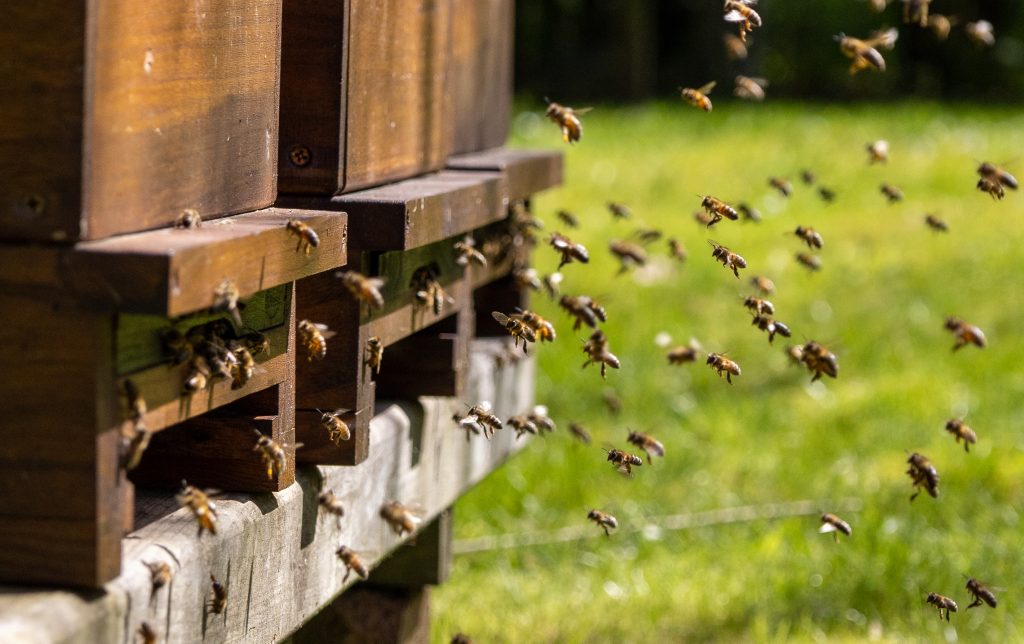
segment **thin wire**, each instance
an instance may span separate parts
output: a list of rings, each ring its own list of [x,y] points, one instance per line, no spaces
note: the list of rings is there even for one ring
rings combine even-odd
[[[676,531],[702,527],[821,514],[823,510],[821,502],[809,500],[731,507],[692,513],[647,517],[641,525],[620,528],[617,532],[622,533],[646,532],[653,529]],[[504,534],[457,540],[453,541],[453,552],[457,555],[567,542],[593,538],[604,538],[604,533],[589,525],[575,525],[548,531]],[[863,503],[857,498],[846,498],[829,508],[846,512],[859,512]]]

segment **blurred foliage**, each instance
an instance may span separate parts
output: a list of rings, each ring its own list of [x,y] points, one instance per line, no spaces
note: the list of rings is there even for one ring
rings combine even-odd
[[[1024,3],[1014,0],[933,0],[932,12],[957,18],[949,39],[940,43],[931,31],[900,23],[902,3],[896,0],[881,14],[870,10],[867,0],[764,0],[756,6],[765,24],[750,35],[748,60],[729,61],[721,37],[735,28],[724,22],[719,0],[518,0],[517,5],[516,67],[517,91],[539,101],[544,95],[563,102],[636,99],[670,95],[679,85],[694,87],[718,79],[720,98],[736,73],[768,78],[771,96],[829,99],[916,97],[1011,101],[1024,99]],[[852,78],[847,72],[848,64],[832,37],[839,32],[863,38],[877,29],[898,26],[900,35],[894,51],[884,53],[889,69],[884,73],[864,72]],[[976,46],[965,37],[964,24],[984,18],[993,24],[997,44],[989,49]]]

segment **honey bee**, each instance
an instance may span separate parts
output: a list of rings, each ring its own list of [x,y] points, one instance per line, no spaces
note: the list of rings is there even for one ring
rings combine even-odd
[[[612,415],[617,416],[621,412],[622,406],[621,401],[613,389],[605,389],[602,393],[602,400]]]
[[[559,220],[567,226],[574,229],[579,227],[579,222],[577,217],[572,213],[566,210],[559,210],[556,214]]]
[[[739,277],[738,270],[747,267],[747,262],[743,257],[724,246],[717,243],[712,240],[707,241],[713,248],[712,257],[722,263],[724,267],[731,269],[736,277]]]
[[[569,424],[568,429],[571,435],[581,442],[587,445],[590,445],[592,441],[591,435],[587,429],[578,423],[573,422]]]
[[[722,34],[727,56],[732,60],[745,60],[748,56],[748,51],[745,43],[737,36],[730,33]]]
[[[758,327],[760,330],[765,331],[769,334],[769,341],[771,345],[776,334],[786,337],[791,337],[791,333],[788,326],[769,317],[759,315],[755,315],[752,324]]]
[[[884,30],[878,30],[873,32],[869,38],[865,41],[869,46],[884,49],[889,51],[893,50],[898,39],[899,31],[895,28],[891,28]]]
[[[603,379],[606,378],[607,367],[611,367],[615,369],[619,369],[621,364],[619,358],[609,351],[607,338],[602,331],[599,329],[594,331],[590,338],[584,345],[583,351],[588,357],[582,366],[584,368],[593,363],[601,364],[600,372]]]
[[[270,350],[270,345],[269,338],[264,334],[257,331],[253,331],[241,337],[240,339],[248,349],[253,356],[265,354],[269,354]]]
[[[989,162],[982,162],[976,170],[980,178],[987,180],[988,183],[994,184],[1014,190],[1017,190],[1019,186],[1017,179],[1011,174],[1002,168]],[[1003,193],[1000,189],[999,198],[1002,198]]]
[[[698,210],[693,213],[694,220],[699,224],[705,227],[709,227],[712,223],[713,219],[712,215],[709,214],[701,210]]]
[[[889,159],[889,151],[890,147],[888,142],[884,140],[877,140],[867,144],[866,149],[869,155],[868,160],[869,164],[878,163],[886,163]]]
[[[798,263],[799,263],[810,271],[819,271],[822,267],[822,263],[819,257],[806,253],[798,253],[795,257]]]
[[[345,513],[343,505],[332,490],[328,489],[321,492],[318,496],[318,505],[323,508],[325,512],[334,516],[336,521],[336,525],[340,527],[341,523],[341,519]]]
[[[680,262],[685,262],[688,256],[688,252],[682,242],[674,238],[668,240],[670,257],[679,261]]]
[[[1005,196],[1005,192],[1002,185],[999,182],[987,177],[980,177],[976,185],[976,186],[979,191],[987,193],[995,200],[1002,200]]]
[[[657,241],[663,237],[663,231],[656,229],[648,229],[638,228],[634,234],[641,244],[647,245]]]
[[[343,562],[346,567],[346,572],[342,580],[343,585],[346,582],[352,572],[354,572],[360,577],[364,579],[368,579],[368,570],[355,551],[345,545],[341,545],[336,551],[336,556]]]
[[[947,622],[950,620],[949,616],[950,612],[957,612],[958,607],[955,601],[942,595],[932,592],[926,598],[927,603],[934,605],[937,609],[940,621],[944,615]]]
[[[872,67],[879,71],[884,72],[886,68],[885,60],[879,52],[867,42],[859,39],[847,36],[843,33],[840,33],[833,38],[839,43],[841,52],[853,61],[849,69],[850,75],[854,75],[863,70]]]
[[[890,184],[881,184],[880,189],[881,193],[885,196],[890,204],[898,202],[903,200],[904,196],[903,192],[897,187]]]
[[[551,432],[555,430],[556,426],[553,420],[548,415],[548,410],[546,406],[542,405],[535,405],[526,418],[535,425],[542,434],[544,431]]]
[[[146,622],[142,622],[137,630],[137,634],[141,639],[142,644],[156,644],[157,640],[157,634],[153,628]]]
[[[366,351],[366,363],[378,376],[382,363],[384,350],[384,346],[381,340],[378,336],[372,336],[367,340]]]
[[[840,542],[838,535],[840,531],[847,536],[852,536],[852,529],[848,523],[836,515],[831,513],[825,513],[820,516],[821,526],[818,533],[832,532],[836,543]]]
[[[149,443],[152,434],[145,425],[144,417],[147,412],[147,406],[137,387],[132,380],[128,379],[123,383],[129,403],[133,424],[130,435],[122,433],[122,456],[121,463],[124,470],[130,471],[137,467]]]
[[[532,268],[525,268],[521,267],[513,270],[512,275],[513,280],[517,288],[521,290],[532,290],[539,291],[542,287],[542,283],[537,274],[536,270]]]
[[[739,23],[739,37],[741,41],[745,43],[747,33],[753,30],[753,28],[762,26],[762,20],[758,13],[751,8],[758,0],[725,0],[723,8],[724,15],[723,17],[726,22]]]
[[[311,321],[306,318],[298,322],[297,329],[300,343],[306,348],[308,362],[325,359],[327,352],[327,340],[335,334],[325,324],[317,323]]]
[[[995,41],[993,30],[993,26],[988,20],[981,20],[965,24],[965,31],[968,37],[975,45],[989,47],[994,45]]]
[[[681,97],[688,104],[706,112],[711,112],[713,107],[711,100],[707,95],[712,91],[716,84],[716,81],[712,81],[696,89],[690,88],[680,88]]]
[[[202,226],[202,220],[197,210],[190,208],[186,208],[182,212],[175,222],[175,228],[184,229],[194,229]]]
[[[710,217],[706,224],[706,227],[711,227],[723,219],[723,217],[734,221],[739,218],[737,211],[730,205],[710,195],[702,196],[701,206]]]
[[[821,235],[812,228],[799,226],[795,229],[794,234],[805,242],[810,249],[816,248],[821,249],[823,246],[823,240]]]
[[[811,170],[807,169],[803,169],[800,173],[800,177],[803,183],[809,186],[814,184],[817,178],[815,174]]]
[[[380,290],[385,284],[384,278],[378,277],[367,277],[358,272],[351,270],[346,270],[335,273],[349,293],[360,302],[379,309],[384,306],[384,300]]]
[[[665,452],[664,445],[649,434],[630,430],[626,441],[634,445],[643,451],[646,455],[648,464],[652,464],[652,455],[660,457],[665,457]]]
[[[294,235],[299,239],[296,248],[296,252],[303,250],[305,255],[309,255],[314,248],[318,247],[320,242],[319,237],[313,228],[307,224],[297,219],[291,219],[286,224],[286,229],[290,235]]]
[[[819,186],[817,191],[819,196],[825,203],[829,204],[833,202],[836,198],[836,194],[834,190],[825,186]]]
[[[202,390],[206,388],[211,374],[209,367],[205,358],[197,355],[192,358],[183,384],[182,395],[186,396]]]
[[[631,476],[632,472],[632,467],[637,467],[642,466],[643,461],[639,456],[617,449],[605,450],[607,453],[607,460],[615,465],[617,471],[627,476]]]
[[[492,437],[495,431],[502,429],[502,423],[500,419],[492,413],[490,403],[485,401],[470,407],[465,418],[471,418],[481,426],[483,427],[485,435],[488,439]]]
[[[536,339],[542,342],[550,342],[556,340],[556,333],[553,324],[548,321],[535,312],[528,310],[521,310],[509,317],[522,321],[527,326],[534,331]]]
[[[823,374],[835,379],[838,375],[839,367],[837,357],[825,347],[819,343],[812,340],[807,342],[801,349],[800,355],[802,361],[812,373],[812,382],[820,379]]]
[[[266,466],[268,479],[272,479],[276,476],[279,476],[286,466],[286,453],[284,447],[276,442],[271,438],[254,429],[253,431],[257,438],[256,444],[253,448],[253,451],[259,452],[264,465]]]
[[[530,420],[526,415],[517,415],[510,417],[507,421],[508,425],[515,430],[517,439],[526,433],[537,435],[539,432],[537,425]]]
[[[183,479],[182,486],[175,498],[182,507],[186,507],[191,511],[197,522],[198,526],[197,536],[201,536],[204,530],[209,531],[212,535],[216,535],[216,524],[217,516],[215,503],[209,499],[209,493],[187,484]]]
[[[741,203],[737,205],[737,209],[742,216],[744,221],[748,221],[756,223],[760,223],[762,221],[762,217],[759,211],[745,203]]]
[[[522,340],[524,352],[527,352],[527,342],[536,342],[536,332],[531,327],[521,320],[510,317],[498,311],[492,311],[492,316],[514,339],[514,345],[517,347]]]
[[[647,255],[643,248],[630,242],[621,240],[613,240],[609,246],[610,251],[621,263],[619,274],[626,272],[633,266],[645,266],[647,259]]]
[[[578,330],[583,323],[592,328],[595,328],[599,320],[602,322],[606,321],[606,316],[603,308],[598,305],[591,297],[585,295],[575,296],[563,295],[559,301],[559,305],[571,315],[575,318],[573,330]]]
[[[456,263],[460,266],[466,266],[473,262],[482,267],[487,267],[487,260],[484,254],[476,249],[476,242],[472,236],[468,235],[461,240],[455,243],[454,248],[456,255]]]
[[[342,415],[349,410],[343,408],[330,412],[321,412],[321,426],[327,431],[329,439],[338,447],[342,441],[347,441],[351,439],[351,430],[348,424],[342,420]]]
[[[242,322],[238,306],[240,294],[236,285],[229,280],[225,279],[218,286],[214,292],[214,302],[211,308],[212,312],[226,312],[230,314],[236,326],[241,328]]]
[[[480,423],[476,417],[468,414],[463,417],[456,413],[451,417],[457,424],[459,428],[464,429],[466,433],[466,438],[467,444],[470,440],[472,435],[480,435],[482,432],[489,441],[491,434],[488,429]]]
[[[956,342],[952,350],[955,351],[968,344],[972,344],[980,348],[985,348],[987,345],[987,341],[983,332],[979,327],[969,324],[963,320],[956,317],[948,317],[945,323],[945,328],[953,333],[956,338]]]
[[[388,524],[392,529],[394,533],[400,537],[407,533],[412,534],[416,530],[422,519],[404,505],[396,501],[389,501],[384,504],[380,511],[380,515]]]
[[[148,569],[151,576],[151,600],[155,597],[156,593],[163,587],[170,583],[173,575],[171,568],[166,562],[146,562],[142,562]]]
[[[440,274],[438,268],[432,264],[417,269],[413,274],[409,285],[415,290],[415,299],[418,304],[424,306],[430,306],[435,315],[440,315],[445,303],[454,303],[454,299],[446,294],[438,279]]]
[[[928,27],[933,33],[939,41],[945,41],[947,38],[955,21],[949,17],[939,14],[930,14],[928,18]]]
[[[969,445],[977,443],[977,437],[975,432],[960,419],[950,419],[945,425],[945,430],[953,435],[957,443],[963,440],[965,452],[969,452]]]
[[[741,75],[737,75],[734,80],[735,84],[734,95],[741,99],[757,101],[763,101],[765,97],[765,89],[768,85],[768,80],[761,78],[753,78]]]
[[[617,219],[629,219],[632,215],[632,211],[627,205],[615,202],[608,202],[606,205],[613,217]]]
[[[211,587],[211,594],[207,604],[210,611],[215,614],[222,614],[226,608],[228,595],[226,585],[220,582],[210,573]]]
[[[948,232],[948,226],[946,222],[931,214],[927,214],[925,217],[925,222],[928,227],[937,232]]]
[[[717,372],[719,377],[725,374],[728,383],[732,385],[731,378],[732,374],[738,377],[741,375],[741,369],[738,363],[724,356],[724,354],[714,353],[709,353],[705,363],[709,365]]]
[[[179,331],[173,328],[169,328],[164,330],[160,333],[160,337],[164,354],[171,362],[172,367],[185,363],[193,357],[193,350],[192,345],[185,336]]]
[[[775,286],[772,280],[764,276],[759,276],[751,277],[750,284],[760,293],[764,295],[768,295],[775,292]]]
[[[583,129],[579,116],[591,111],[592,108],[582,108],[578,110],[549,101],[545,116],[561,128],[564,142],[571,144],[579,141],[582,137]]]
[[[611,515],[596,509],[593,509],[588,512],[587,518],[595,523],[604,530],[606,536],[610,536],[610,529],[616,529],[618,525],[617,519]]]
[[[754,314],[757,315],[773,315],[775,311],[773,303],[767,300],[753,296],[749,296],[744,299],[744,306]]]
[[[255,361],[250,351],[244,345],[238,345],[231,351],[237,360],[232,373],[232,390],[240,389],[245,386],[253,376],[255,372]]]
[[[920,493],[922,488],[927,491],[930,496],[937,498],[939,492],[938,490],[939,476],[936,469],[927,458],[920,454],[915,452],[908,459],[909,468],[906,473],[911,477],[913,485],[916,490],[914,494],[909,498],[912,502]]]
[[[787,180],[776,177],[770,177],[768,181],[770,187],[776,190],[784,197],[788,198],[791,196],[793,188],[791,183]]]
[[[542,284],[547,295],[552,299],[557,298],[560,294],[560,285],[563,279],[561,272],[553,272],[553,273],[546,275],[542,278]]]
[[[997,600],[993,592],[980,582],[973,578],[967,578],[966,588],[973,597],[972,603],[967,606],[967,609],[982,605],[983,602],[993,608],[997,607]]]
[[[589,262],[589,255],[587,249],[581,244],[572,242],[568,237],[556,232],[552,234],[549,240],[550,245],[561,255],[561,260],[556,270],[560,270],[563,265],[576,261],[584,264]]]
[[[694,339],[691,339],[689,344],[685,346],[679,346],[670,350],[667,355],[669,365],[680,365],[697,361],[701,348],[700,344]]]

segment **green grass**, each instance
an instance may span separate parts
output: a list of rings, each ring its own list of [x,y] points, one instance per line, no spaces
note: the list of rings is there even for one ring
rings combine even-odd
[[[912,104],[857,106],[724,104],[708,115],[675,103],[599,108],[586,116],[582,143],[563,147],[555,126],[527,113],[515,118],[514,146],[559,147],[566,153],[565,186],[536,198],[534,212],[552,230],[562,229],[591,249],[591,264],[564,266],[563,292],[603,296],[610,316],[605,330],[623,365],[603,382],[594,367],[582,371],[581,332],[573,334],[568,318],[543,296],[533,297],[534,308],[557,324],[558,342],[539,347],[538,398],[561,426],[484,482],[457,504],[456,539],[587,525],[586,510],[597,506],[617,515],[623,530],[607,540],[594,525],[587,539],[458,556],[451,579],[433,594],[435,642],[462,631],[482,642],[511,641],[849,640],[1006,641],[1024,639],[1020,513],[1024,500],[1022,289],[1024,194],[1010,193],[998,204],[974,189],[976,161],[1013,162],[1024,147],[1024,117],[1019,110]],[[811,516],[714,525],[686,530],[643,530],[649,517],[806,499],[827,510],[852,497],[860,508],[840,513],[853,525],[853,537],[836,545]],[[818,339],[836,350],[841,366],[840,378],[811,386],[808,372],[786,363],[783,337],[771,347],[740,304],[755,273],[774,278],[776,317],[791,327],[795,341]],[[651,246],[651,268],[618,278],[607,240],[629,236],[641,222],[683,240],[691,255],[683,266],[668,261],[663,240]],[[667,457],[626,480],[604,462],[603,442],[623,447],[627,427],[649,432],[665,442]],[[678,344],[697,337],[708,351],[728,351],[744,372],[731,387],[703,363],[670,368],[653,338],[664,331]],[[724,221],[710,232],[695,223],[700,193],[753,204],[765,215],[761,224]],[[928,455],[941,474],[940,499],[923,496],[911,504],[905,461],[910,450]],[[798,225],[813,226],[824,236],[823,271],[811,275],[792,260],[802,243],[789,233]],[[955,313],[984,328],[990,347],[953,352],[942,321]],[[998,609],[966,609],[963,572],[1003,588]],[[749,264],[739,280],[710,257],[709,236],[742,254]],[[979,434],[979,444],[967,455],[942,428],[947,419],[961,414]],[[931,590],[953,597],[961,607],[948,626],[923,599]],[[807,167],[839,194],[827,207],[797,177]],[[890,164],[868,166],[863,144],[884,137],[893,146]],[[773,174],[792,179],[796,193],[787,202],[773,194],[766,181]],[[563,429],[573,419],[593,431],[595,446],[577,445]],[[632,206],[633,220],[614,222],[603,205],[612,199]],[[948,235],[933,234],[922,222],[925,212],[937,213],[951,224]],[[903,188],[907,200],[888,206],[878,189],[883,180]],[[542,243],[533,254],[541,274],[556,267],[555,253]],[[607,386],[623,400],[622,415],[611,417],[600,400]],[[579,215],[583,229],[566,231],[553,214],[562,207]]]

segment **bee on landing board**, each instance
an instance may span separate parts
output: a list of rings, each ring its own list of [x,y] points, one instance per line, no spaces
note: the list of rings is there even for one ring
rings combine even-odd
[[[548,105],[545,115],[561,129],[564,142],[571,144],[581,140],[583,129],[579,116],[584,114],[592,110],[590,107],[586,108],[576,109],[553,102],[548,101]]]
[[[175,228],[184,229],[194,229],[202,227],[202,220],[197,210],[190,208],[188,208],[183,210],[181,214],[174,223]]]
[[[932,592],[926,597],[926,602],[935,606],[938,612],[940,621],[944,616],[947,622],[950,620],[949,613],[958,611],[958,607],[955,601],[937,593]]]
[[[384,504],[380,511],[380,515],[391,528],[396,535],[401,537],[407,534],[413,534],[421,522],[422,518],[402,504],[396,501],[389,501]]]
[[[151,577],[151,602],[155,598],[156,594],[160,589],[169,584],[173,576],[170,566],[165,562],[149,562],[143,561],[142,563],[146,566],[150,573]]]
[[[734,95],[741,99],[757,101],[759,102],[765,100],[765,89],[768,85],[768,80],[761,78],[753,78],[741,75],[737,75],[734,80],[735,84]]]
[[[885,72],[886,66],[884,58],[869,42],[848,36],[841,32],[833,37],[839,44],[841,52],[853,61],[849,69],[850,75],[854,75],[865,69],[873,68],[881,72]]]
[[[313,249],[318,247],[320,242],[319,236],[313,228],[304,222],[293,218],[286,223],[286,229],[290,235],[295,235],[298,239],[296,248],[296,252],[303,251],[305,255],[309,255]]]
[[[716,81],[712,81],[696,89],[692,88],[680,88],[681,97],[688,104],[706,112],[712,111],[712,103],[708,95],[716,85]]]
[[[982,605],[983,602],[993,608],[997,608],[997,600],[993,592],[980,582],[973,578],[967,578],[966,588],[973,598],[972,603],[967,606],[968,610],[974,607]]]
[[[384,347],[383,343],[378,336],[372,336],[367,340],[366,351],[366,364],[373,370],[374,374],[379,375],[383,359]]]
[[[607,453],[607,461],[611,462],[615,466],[617,471],[627,476],[632,476],[632,467],[637,467],[642,466],[643,461],[639,456],[617,449],[605,450]]]
[[[821,249],[823,246],[823,239],[821,235],[812,228],[799,226],[795,229],[794,233],[797,237],[804,241],[810,249]]]
[[[145,621],[140,624],[136,634],[138,635],[142,644],[156,644],[157,640],[157,632]]]
[[[848,523],[836,515],[831,513],[825,513],[820,516],[821,525],[819,529],[819,533],[833,533],[834,538],[836,543],[840,543],[838,535],[840,532],[847,536],[852,536],[852,529]]]
[[[977,443],[977,436],[973,429],[965,424],[961,419],[950,419],[945,425],[945,430],[953,435],[958,444],[963,440],[965,452],[969,452],[969,445]]]
[[[947,223],[936,216],[928,213],[925,217],[925,222],[928,227],[934,231],[939,232],[948,232],[949,228]]]
[[[600,372],[602,379],[606,378],[607,366],[615,369],[619,369],[621,365],[620,360],[614,354],[610,352],[607,338],[603,332],[599,329],[594,331],[588,341],[584,344],[583,351],[588,357],[582,366],[583,369],[593,363],[600,364]]]
[[[730,205],[710,195],[700,195],[702,200],[701,206],[710,217],[706,223],[706,227],[712,227],[724,218],[734,221],[738,219],[739,215],[735,209]]]
[[[298,340],[301,345],[305,347],[307,355],[307,361],[322,360],[326,357],[327,351],[327,340],[335,334],[325,324],[317,323],[305,319],[298,322],[296,329],[298,333]]]
[[[358,555],[355,551],[345,545],[341,545],[336,551],[336,555],[346,567],[346,572],[342,580],[343,585],[346,582],[352,572],[354,572],[360,577],[364,579],[368,579],[368,571]]]
[[[617,519],[611,515],[596,509],[593,509],[588,512],[587,518],[603,529],[607,537],[610,536],[610,530],[618,527]]]
[[[209,499],[209,493],[187,484],[183,479],[182,486],[175,498],[182,507],[187,507],[192,513],[198,525],[197,536],[201,536],[205,530],[213,535],[217,535],[216,526],[217,515],[215,503]]]
[[[329,489],[322,492],[318,495],[318,505],[323,508],[325,512],[334,516],[338,527],[341,525],[341,520],[345,513],[343,505],[332,490]]]
[[[222,614],[226,608],[227,603],[228,593],[226,585],[217,580],[214,575],[210,574],[211,586],[211,593],[207,605],[211,613],[216,614]]]
[[[334,275],[339,278],[346,289],[357,301],[378,309],[384,306],[384,300],[380,290],[385,285],[385,280],[380,277],[367,277],[355,270],[338,271]]]
[[[978,327],[970,324],[959,318],[951,316],[945,321],[945,328],[955,335],[956,342],[951,350],[956,351],[969,344],[982,348],[987,347],[987,340],[982,330]]]
[[[634,445],[644,452],[646,456],[648,464],[652,464],[652,456],[665,457],[665,449],[663,444],[652,436],[646,433],[630,430],[627,438],[627,442]]]
[[[741,369],[738,363],[724,356],[724,354],[714,353],[709,353],[705,362],[715,370],[720,378],[724,374],[729,384],[732,385],[731,377],[734,375],[738,377],[742,374]]]
[[[712,257],[724,265],[723,266],[731,270],[738,279],[739,276],[739,269],[747,268],[747,262],[743,257],[724,246],[712,240],[707,241],[713,247]]]
[[[726,22],[734,23],[738,23],[739,27],[738,35],[741,42],[746,43],[746,35],[755,28],[762,26],[762,20],[760,15],[750,7],[756,4],[758,0],[725,0],[723,7],[723,17]]]
[[[932,498],[937,498],[939,491],[938,489],[939,477],[937,470],[925,456],[915,452],[907,460],[909,467],[906,473],[911,477],[913,486],[916,490],[909,500],[912,501],[919,495],[923,488]]]

